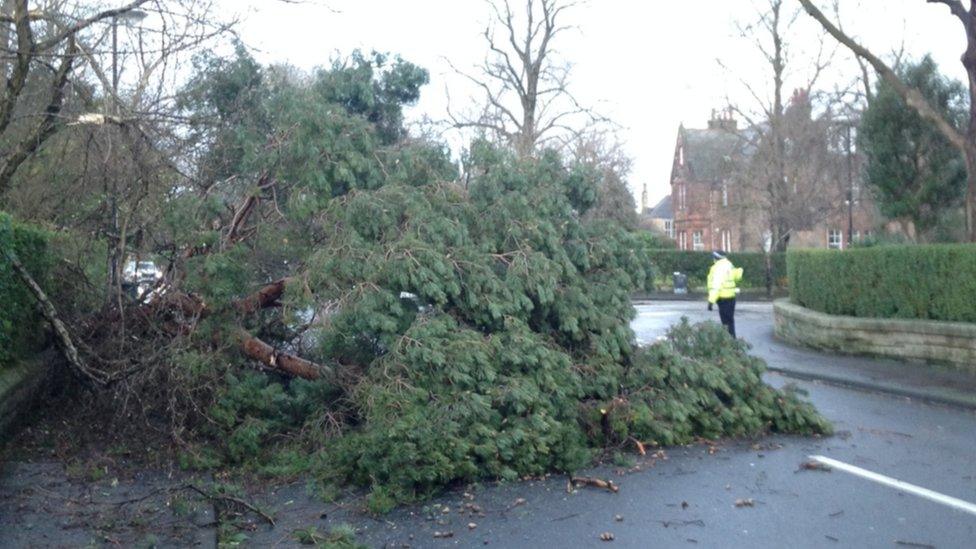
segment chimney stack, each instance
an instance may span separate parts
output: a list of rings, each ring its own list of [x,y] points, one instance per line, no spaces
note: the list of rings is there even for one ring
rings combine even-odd
[[[735,132],[737,129],[737,122],[733,116],[731,106],[721,112],[713,109],[711,114],[711,118],[708,122],[708,129],[715,130],[722,130],[730,132]]]

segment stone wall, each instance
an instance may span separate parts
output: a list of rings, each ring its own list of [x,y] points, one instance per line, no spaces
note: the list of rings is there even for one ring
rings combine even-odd
[[[777,337],[788,342],[836,352],[946,364],[976,372],[976,324],[937,321],[868,318],[828,315],[793,304],[787,298],[774,301],[774,329]]]

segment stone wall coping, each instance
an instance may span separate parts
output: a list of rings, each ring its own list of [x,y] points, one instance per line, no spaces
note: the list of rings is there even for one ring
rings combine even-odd
[[[867,330],[874,331],[911,333],[922,335],[960,337],[976,339],[976,323],[971,323],[914,319],[892,319],[869,317],[858,317],[828,314],[813,310],[794,303],[787,298],[774,300],[774,309],[781,309],[793,316],[802,317],[804,321],[809,322],[823,328]]]

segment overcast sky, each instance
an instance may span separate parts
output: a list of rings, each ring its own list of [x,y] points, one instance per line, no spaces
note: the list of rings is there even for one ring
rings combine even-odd
[[[736,22],[749,23],[766,0],[687,0],[667,2],[640,0],[591,0],[568,13],[567,20],[579,29],[561,36],[560,55],[573,63],[572,88],[579,101],[611,117],[622,126],[620,136],[635,164],[629,184],[639,202],[642,185],[647,184],[653,202],[669,192],[669,178],[675,136],[679,123],[691,128],[704,127],[712,109],[724,106],[728,99],[753,109],[756,102],[741,83],[745,81],[762,94],[769,86],[768,68],[754,46],[737,35]],[[325,64],[357,48],[395,53],[430,70],[431,81],[418,104],[409,111],[410,118],[446,118],[446,89],[450,88],[452,105],[475,99],[474,90],[450,70],[446,58],[459,67],[471,67],[484,57],[485,45],[481,34],[489,15],[484,0],[325,0],[291,4],[272,0],[224,0],[228,14],[236,12],[244,18],[238,32],[262,62],[287,62],[306,69]],[[903,47],[910,57],[931,53],[945,72],[961,80],[966,76],[958,59],[965,46],[963,31],[944,6],[927,4],[924,0],[841,0],[843,26],[879,54]],[[802,59],[816,54],[818,27],[803,13],[792,30],[792,53],[797,60],[788,88],[809,77]],[[856,66],[841,49],[832,70],[820,80],[826,85],[842,85],[856,76]],[[831,2],[819,0],[823,8]],[[799,6],[787,1],[791,10]]]

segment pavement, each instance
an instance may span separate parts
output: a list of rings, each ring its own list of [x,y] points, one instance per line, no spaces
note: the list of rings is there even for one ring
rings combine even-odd
[[[246,499],[276,516],[274,528],[251,516],[240,540],[245,547],[299,546],[299,533],[321,535],[344,523],[355,529],[358,541],[370,547],[719,547],[761,547],[972,548],[976,534],[976,412],[966,407],[913,398],[882,390],[853,390],[850,383],[825,383],[796,366],[786,374],[771,368],[764,379],[777,387],[793,382],[835,426],[834,437],[771,436],[753,440],[716,441],[652,451],[641,457],[626,452],[610,463],[579,474],[613,480],[620,491],[568,487],[566,476],[457,487],[421,505],[403,506],[380,518],[366,514],[361,494],[347,494],[334,503],[325,503],[306,479],[275,486],[250,486]],[[860,376],[874,382],[924,381],[925,388],[946,386],[953,374],[927,375],[915,364],[922,381],[905,373],[882,375],[899,363],[828,355],[786,346],[773,339],[769,305],[741,304],[737,320],[739,332],[774,369],[794,360],[822,372],[852,376],[862,364]],[[75,525],[57,523],[57,501],[48,497],[51,515],[30,514],[34,535],[20,533],[19,506],[13,498],[0,508],[0,547],[74,546],[85,538]],[[681,315],[696,320],[715,317],[700,303],[640,303],[633,326],[640,341],[655,341]],[[101,494],[112,489],[111,470],[103,480],[81,492],[66,494],[73,500],[121,501]],[[829,469],[809,466],[811,456],[825,456],[842,465]],[[14,494],[8,473],[0,476],[0,495]],[[125,502],[161,492],[144,489],[119,498]],[[181,546],[182,531],[159,545]],[[58,544],[57,530],[71,537]],[[63,491],[53,484],[47,490]]]
[[[771,370],[794,378],[817,381],[937,403],[976,409],[976,374],[948,366],[851,356],[835,355],[787,344],[774,338],[772,321],[772,304],[757,302],[739,302],[736,311],[737,335],[752,345],[752,352],[765,360]],[[694,323],[709,320],[718,321],[717,312],[707,312],[705,301],[667,300],[636,302],[638,316],[632,324],[640,342],[647,343],[665,332],[667,327],[685,317]]]

